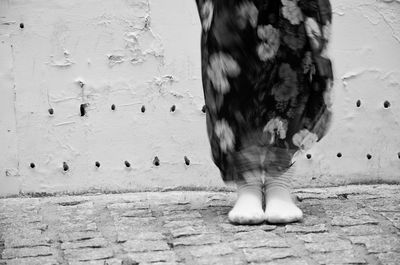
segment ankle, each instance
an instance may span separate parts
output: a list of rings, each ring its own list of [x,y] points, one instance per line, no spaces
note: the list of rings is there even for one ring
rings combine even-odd
[[[290,189],[287,187],[278,186],[274,186],[272,187],[267,187],[265,193],[265,197],[267,201],[272,199],[276,199],[288,201],[292,201],[292,197]]]

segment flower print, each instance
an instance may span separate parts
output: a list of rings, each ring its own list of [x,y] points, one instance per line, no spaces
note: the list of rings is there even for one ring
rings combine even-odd
[[[261,42],[257,47],[257,53],[261,61],[266,61],[273,58],[276,53],[276,52],[268,43],[264,42]]]
[[[241,5],[237,7],[237,11],[238,15],[237,19],[237,23],[240,29],[244,29],[247,25],[249,21],[251,25],[254,29],[257,25],[258,19],[258,10],[254,4],[253,2],[244,1]]]
[[[222,151],[226,153],[228,150],[232,150],[234,146],[235,140],[233,132],[231,128],[225,119],[220,120],[216,121],[214,129],[215,134],[216,134],[220,141],[220,147]]]
[[[271,25],[262,25],[257,28],[257,32],[258,36],[262,41],[257,47],[257,52],[259,56],[259,57],[262,61],[266,61],[274,57],[278,50],[280,45],[280,35],[279,30],[275,28]]]
[[[292,98],[297,96],[299,92],[298,89],[298,84],[297,73],[293,70],[292,69],[288,63],[282,63],[279,69],[279,77],[281,78],[281,82],[280,82],[273,87],[271,92],[274,96],[276,101],[286,101],[291,99]]]
[[[315,75],[316,71],[315,65],[313,63],[311,51],[307,51],[302,61],[303,73],[305,74],[309,73],[309,77],[310,83],[312,80],[313,75]]]
[[[227,93],[230,89],[230,85],[228,81],[227,77],[235,77],[239,75],[241,70],[238,64],[231,56],[227,54],[222,52],[211,54],[210,59],[210,64],[207,69],[207,73],[215,89],[219,92],[223,94]]]
[[[307,17],[305,21],[305,26],[307,35],[311,41],[311,45],[314,50],[318,50],[320,47],[321,36],[321,32],[318,23],[313,18]]]
[[[202,23],[203,29],[206,31],[208,31],[211,25],[213,17],[213,13],[214,7],[212,1],[208,0],[203,5],[201,9]]]
[[[271,135],[270,144],[273,144],[275,141],[275,136],[277,133],[280,139],[284,139],[286,138],[286,134],[288,127],[288,121],[279,117],[277,117],[269,120],[267,124],[264,126],[263,131],[268,133]]]
[[[302,61],[303,69],[303,73],[305,73],[309,72],[312,64],[312,60],[311,53],[310,51],[307,51],[304,56],[303,60]]]
[[[303,48],[306,43],[306,32],[304,28],[305,27],[300,27],[291,25],[289,22],[283,22],[283,26],[282,31],[284,31],[283,38],[282,38],[284,43],[291,49],[295,51]]]
[[[300,8],[298,6],[298,0],[282,0],[283,8],[282,6],[282,11],[283,17],[284,17],[289,20],[291,24],[296,25],[300,24],[301,21],[303,21],[303,15]]]
[[[326,24],[322,26],[323,37],[327,42],[330,38],[331,34],[331,25],[328,21],[327,24]]]
[[[325,58],[328,59],[329,59],[329,57],[327,51],[327,45],[331,35],[331,25],[328,21],[327,24],[323,25],[322,28],[323,37],[325,41],[324,46],[322,50],[320,55]]]
[[[279,30],[273,27],[273,26],[269,24],[267,25],[259,25],[257,29],[257,34],[260,39],[264,41],[267,41],[272,44],[277,43],[279,43]]]
[[[313,145],[313,144],[317,142],[318,138],[318,136],[314,133],[311,132],[307,129],[303,129],[293,135],[292,140],[293,144],[303,150],[307,150],[311,148]]]
[[[326,82],[326,89],[323,93],[323,98],[328,110],[331,110],[333,105],[333,99],[332,101],[333,94],[332,96],[333,90],[332,91],[333,84],[333,80],[331,79],[327,79]]]

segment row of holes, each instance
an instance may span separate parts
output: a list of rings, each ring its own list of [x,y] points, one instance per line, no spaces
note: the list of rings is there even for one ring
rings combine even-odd
[[[366,156],[366,157],[368,160],[372,159],[372,155],[368,153]],[[342,153],[338,152],[336,156],[339,158],[341,158],[343,156]],[[306,155],[307,159],[311,159],[312,157],[312,155],[310,154],[308,154]],[[397,156],[400,160],[400,152],[399,153],[398,151]]]
[[[388,108],[392,105],[391,104],[387,99],[383,104],[384,108]],[[361,100],[357,100],[356,105],[357,107],[361,107]]]
[[[85,104],[81,104],[80,107],[80,112],[81,116],[85,116],[86,112],[86,107],[89,105]],[[175,112],[176,108],[176,105],[172,105],[170,109],[170,112]],[[51,108],[49,109],[48,110],[49,114],[52,115],[54,114],[54,110],[55,109]],[[206,111],[206,107],[204,104],[201,110],[204,114]],[[110,109],[114,111],[116,108],[115,104],[112,104]],[[146,109],[144,105],[142,105],[141,110],[142,113],[144,113]]]
[[[153,161],[153,163],[155,166],[159,166],[160,165],[160,161],[158,157],[156,156]],[[63,162],[63,169],[64,171],[68,171],[69,170],[69,166],[68,166],[67,162]],[[184,161],[186,165],[190,165],[190,161],[187,156],[184,156]],[[130,162],[126,160],[124,163],[125,167],[129,168],[131,167],[131,163]],[[99,161],[96,161],[95,164],[95,165],[98,169],[101,165]],[[35,163],[31,162],[30,165],[31,168],[35,168],[36,167]]]
[[[160,165],[160,161],[158,157],[156,156],[153,161],[153,163],[155,166],[159,166]],[[69,169],[69,167],[67,163],[65,162],[63,162],[63,167],[64,171],[68,171]],[[184,156],[184,161],[186,165],[190,165],[190,161],[187,156]],[[124,163],[127,168],[131,167],[131,165],[129,161],[125,161]],[[101,166],[99,161],[97,161],[96,160],[95,165],[98,169]],[[36,167],[35,163],[31,162],[30,165],[31,168],[35,168]],[[311,159],[312,157],[312,155],[310,154],[306,154],[307,159]],[[369,161],[372,157],[372,155],[368,154],[366,156]],[[341,153],[337,153],[337,157],[341,158],[342,156],[342,154]],[[397,155],[400,160],[400,151]]]
[[[84,116],[86,114],[86,110],[87,104],[81,104],[80,106],[80,110],[81,116]],[[385,109],[386,108],[389,108],[391,105],[389,101],[385,101],[383,105]],[[170,109],[170,112],[174,112],[176,109],[176,105],[172,105]],[[53,115],[54,113],[54,109],[52,108],[51,107],[48,111],[50,115]],[[357,100],[356,105],[357,107],[361,107],[361,101],[359,100]],[[116,108],[115,104],[112,104],[110,109],[114,111]],[[142,113],[146,112],[145,111],[145,105],[142,105],[141,110]],[[206,107],[204,104],[201,111],[204,113],[206,112]]]

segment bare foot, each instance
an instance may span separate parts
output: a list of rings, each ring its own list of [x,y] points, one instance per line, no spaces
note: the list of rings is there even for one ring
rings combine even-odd
[[[236,224],[259,224],[265,221],[265,217],[264,212],[262,206],[262,200],[261,196],[248,192],[242,192],[239,196],[233,208],[228,215],[229,221]]]
[[[265,217],[268,223],[282,224],[289,223],[299,221],[302,219],[303,215],[302,211],[298,208],[292,199],[289,191],[280,189],[269,191],[266,197],[266,202]]]

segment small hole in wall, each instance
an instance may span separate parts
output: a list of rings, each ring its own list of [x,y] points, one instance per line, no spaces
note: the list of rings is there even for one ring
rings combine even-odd
[[[366,155],[368,156],[366,156],[368,160],[369,160],[373,157],[369,154]]]
[[[24,23],[20,23],[19,25],[22,30],[24,27]]]
[[[308,154],[306,155],[307,159],[311,159],[312,157],[312,155],[310,154]]]
[[[337,157],[340,158],[342,157],[342,155],[339,151],[339,153],[337,153]]]
[[[112,104],[111,106],[111,110],[113,110],[114,111],[116,107],[115,108],[115,104]]]
[[[125,163],[125,166],[129,168],[131,165],[128,161],[123,162]]]
[[[69,167],[67,163],[65,162],[63,162],[63,169],[64,171],[68,171],[69,169]]]
[[[390,102],[386,100],[384,103],[384,108],[389,108],[390,106]]]
[[[35,164],[33,162],[29,164],[31,165],[30,166],[32,169],[35,168]]]
[[[356,105],[358,107],[362,106],[361,105],[361,101],[359,100],[357,100]]]
[[[49,114],[52,115],[54,114],[54,112],[53,108],[49,108],[51,109],[48,109]]]
[[[172,105],[170,109],[171,112],[174,112],[176,110],[176,106],[174,105]]]
[[[206,113],[206,105],[203,105],[202,110],[203,113]]]
[[[399,159],[400,159],[400,152],[397,153],[399,154],[397,154]]]
[[[85,116],[86,112],[86,108],[85,110],[86,106],[86,104],[81,104],[80,107],[80,114],[81,116]]]
[[[142,105],[141,110],[142,113],[146,112],[145,111],[145,105]]]
[[[155,166],[159,166],[160,164],[159,158],[156,156],[153,161],[153,163]]]
[[[96,160],[95,165],[98,169],[100,167],[100,163],[101,162],[97,161]]]
[[[184,160],[186,165],[190,165],[190,161],[187,156],[184,156]]]

